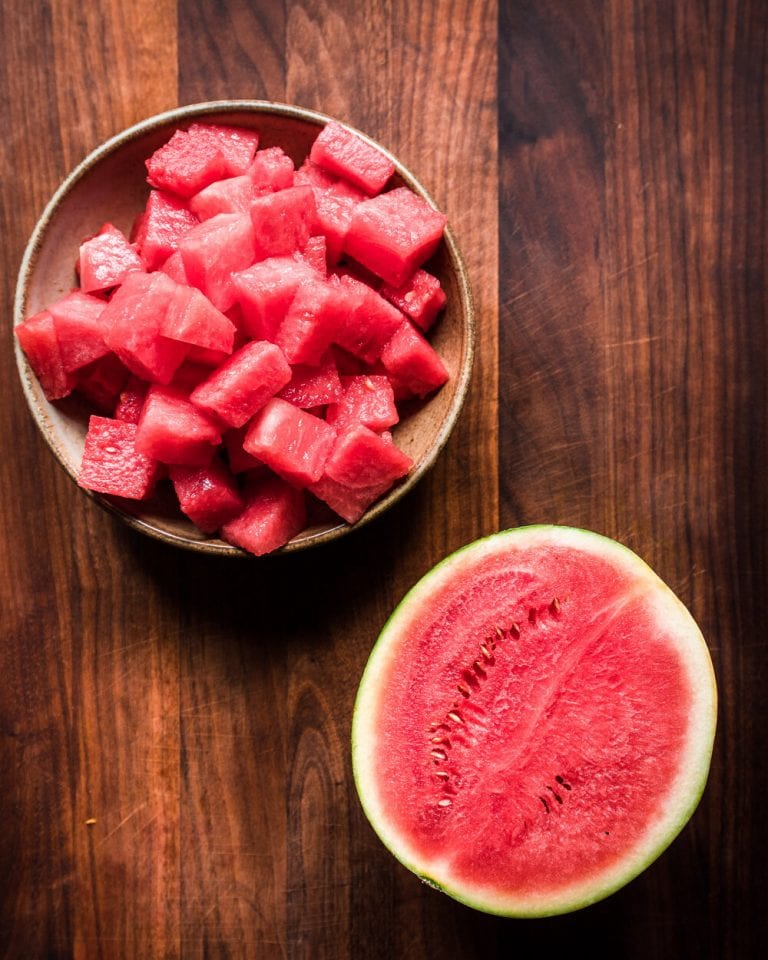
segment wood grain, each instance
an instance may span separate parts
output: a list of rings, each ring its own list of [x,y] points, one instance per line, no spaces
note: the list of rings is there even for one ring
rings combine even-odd
[[[106,1],[97,5],[9,0],[0,6],[1,151],[2,290],[9,319],[17,268],[34,221],[59,181],[96,144],[127,125],[174,105],[212,99],[262,98],[319,109],[368,131],[412,168],[448,215],[469,268],[478,318],[478,354],[472,389],[455,433],[430,475],[385,518],[313,553],[240,562],[177,552],[126,529],[80,494],[51,458],[26,410],[10,349],[0,354],[0,530],[0,956],[7,958],[331,958],[472,958],[571,953],[582,945],[600,957],[761,957],[766,935],[763,796],[768,782],[766,757],[768,656],[761,612],[766,585],[768,398],[766,394],[766,79],[768,16],[760,0],[573,0],[431,0],[420,4],[250,0]],[[721,691],[720,726],[710,784],[695,818],[653,868],[609,900],[569,917],[522,923],[476,914],[421,884],[386,852],[361,814],[350,770],[349,729],[358,679],[379,629],[408,586],[449,551],[500,526],[546,521],[589,527],[621,539],[653,564],[693,611],[711,645]]]
[[[518,377],[501,379],[502,413],[500,420],[503,523],[549,518],[599,530],[628,544],[652,564],[690,607],[710,643],[720,686],[720,729],[707,796],[688,828],[653,869],[594,913],[612,950],[622,956],[757,957],[767,927],[759,891],[767,871],[755,852],[754,806],[765,788],[766,766],[759,741],[766,728],[761,689],[766,676],[766,647],[760,607],[766,584],[766,340],[766,9],[761,3],[614,3],[572,5],[510,3],[500,28],[502,172],[501,354],[515,354]],[[539,926],[521,945],[553,950],[572,944],[588,927],[582,915]]]

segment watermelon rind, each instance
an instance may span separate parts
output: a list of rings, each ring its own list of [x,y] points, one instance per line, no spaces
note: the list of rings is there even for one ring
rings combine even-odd
[[[688,823],[705,789],[716,730],[717,696],[715,676],[706,642],[688,610],[656,573],[628,547],[600,534],[566,526],[536,525],[501,531],[468,544],[444,559],[411,588],[385,623],[364,670],[355,702],[351,735],[353,774],[363,810],[376,833],[395,858],[430,886],[475,909],[495,915],[519,918],[545,917],[571,912],[598,902],[625,886],[654,862]],[[386,695],[386,675],[393,666],[402,666],[399,640],[410,625],[419,622],[437,589],[458,578],[481,556],[511,550],[523,557],[542,549],[576,550],[608,560],[633,583],[632,599],[643,598],[673,637],[692,694],[686,740],[678,773],[666,787],[661,815],[615,865],[555,891],[510,893],[500,891],[492,884],[467,883],[452,874],[450,855],[430,861],[400,830],[378,791],[376,752],[378,709]]]

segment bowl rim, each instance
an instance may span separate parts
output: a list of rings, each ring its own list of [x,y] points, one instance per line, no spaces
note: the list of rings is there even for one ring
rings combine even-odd
[[[435,200],[414,174],[387,148],[353,125],[321,112],[298,106],[274,101],[243,99],[227,99],[187,104],[150,116],[109,137],[86,155],[61,182],[43,209],[28,240],[21,260],[15,288],[12,333],[17,367],[27,404],[48,446],[69,477],[77,484],[77,478],[57,441],[57,431],[45,408],[50,402],[41,398],[35,390],[34,375],[13,331],[25,318],[26,297],[29,279],[50,223],[63,199],[95,166],[126,143],[170,124],[180,124],[210,115],[233,113],[271,114],[322,126],[332,121],[342,124],[387,156],[404,183],[438,210]],[[449,222],[444,229],[443,241],[456,276],[464,334],[462,356],[454,381],[454,394],[431,447],[405,479],[374,504],[353,525],[343,521],[308,534],[300,534],[267,556],[300,551],[333,541],[370,523],[405,496],[432,467],[448,441],[463,407],[471,378],[476,348],[476,327],[474,303],[465,262]],[[198,553],[254,558],[252,553],[217,538],[194,540],[160,528],[121,507],[106,496],[78,487],[81,491],[129,526],[154,539]]]

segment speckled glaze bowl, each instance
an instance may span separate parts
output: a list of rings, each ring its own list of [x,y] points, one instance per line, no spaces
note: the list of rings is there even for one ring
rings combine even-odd
[[[331,117],[297,107],[263,101],[219,101],[181,107],[143,121],[103,143],[72,171],[51,199],[35,227],[23,257],[15,296],[14,325],[48,306],[76,284],[75,265],[81,241],[108,220],[128,233],[137,213],[143,208],[149,191],[144,160],[179,128],[201,120],[259,129],[261,147],[280,145],[299,166],[308,153],[312,142]],[[413,409],[393,431],[397,443],[414,461],[413,471],[352,526],[337,518],[318,521],[288,543],[280,552],[301,550],[338,538],[377,517],[407,493],[432,466],[454,427],[467,391],[471,371],[474,342],[473,306],[466,270],[449,226],[438,251],[427,267],[438,276],[447,295],[447,307],[429,337],[440,354],[452,377],[440,391]],[[74,396],[52,403],[46,399],[21,350],[15,342],[17,363],[27,401],[36,423],[57,459],[74,480],[78,473],[90,410]],[[160,495],[148,501],[130,502],[82,491],[132,527],[166,543],[210,554],[248,556],[244,551],[200,532],[179,512],[171,497]],[[393,155],[376,144],[395,164],[394,184],[406,185],[432,203],[424,187]]]

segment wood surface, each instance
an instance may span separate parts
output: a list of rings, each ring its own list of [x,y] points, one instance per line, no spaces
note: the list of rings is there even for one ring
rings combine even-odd
[[[331,958],[337,960],[564,956],[577,950],[615,958],[762,957],[765,939],[768,642],[765,629],[768,441],[766,265],[767,7],[761,0],[499,0],[271,3],[266,0],[103,0],[99,3],[5,1],[0,8],[2,279],[6,349],[0,356],[0,531],[0,955],[5,958]],[[243,562],[185,554],[133,533],[82,495],[54,461],[26,409],[10,349],[14,282],[28,234],[57,184],[96,144],[134,122],[175,105],[222,98],[268,98],[321,110],[368,131],[413,169],[449,217],[470,271],[480,327],[472,392],[453,436],[431,474],[391,513],[339,543],[298,555]],[[694,819],[656,865],[611,899],[568,917],[522,922],[481,915],[422,885],[384,850],[361,813],[352,781],[348,740],[354,693],[369,651],[391,608],[417,578],[452,549],[501,527],[543,521],[581,525],[620,539],[651,563],[693,612],[710,644],[720,689],[719,728],[710,782]]]

